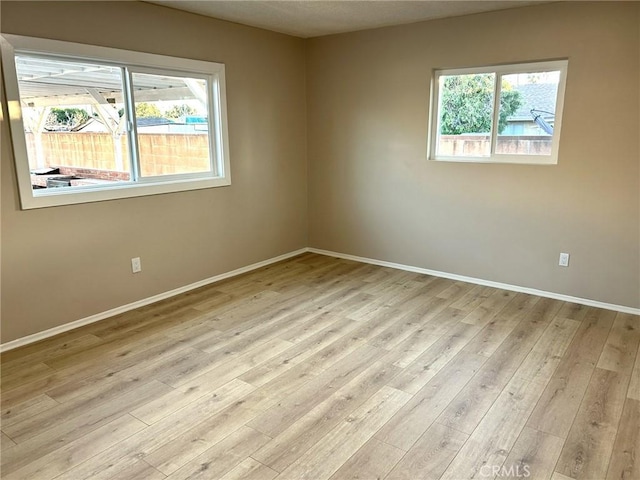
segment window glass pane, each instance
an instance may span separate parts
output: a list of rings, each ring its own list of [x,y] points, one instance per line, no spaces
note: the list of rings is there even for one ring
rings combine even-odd
[[[444,75],[439,77],[440,83],[440,114],[437,141],[437,154],[441,156],[489,156],[493,113],[495,74],[491,73],[482,74]]]
[[[534,155],[550,155],[551,151],[558,87],[560,76],[560,71],[511,74],[502,76],[498,134],[495,152],[499,154]]]
[[[138,140],[140,171],[141,177],[194,173],[212,172],[210,159],[207,82],[202,79],[138,73],[133,73],[133,84]]]
[[[16,66],[31,179],[32,189],[71,188],[81,186],[101,186],[130,180],[130,166],[122,88],[122,72],[120,68],[89,62],[47,58],[29,55],[16,54]]]

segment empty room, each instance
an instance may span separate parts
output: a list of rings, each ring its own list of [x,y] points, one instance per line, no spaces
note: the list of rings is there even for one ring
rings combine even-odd
[[[640,480],[640,2],[514,1],[2,1],[0,5],[1,79],[0,478],[8,480],[466,480],[471,479]]]

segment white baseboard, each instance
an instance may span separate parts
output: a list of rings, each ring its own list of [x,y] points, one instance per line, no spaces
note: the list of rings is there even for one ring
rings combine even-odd
[[[307,251],[314,253],[370,264],[440,277],[470,283],[539,296],[610,310],[637,315],[640,315],[640,308],[636,308],[613,304],[577,297],[520,286],[491,281],[487,280],[417,267],[374,259],[346,254],[314,248],[308,248]]]
[[[303,248],[298,250],[275,257],[208,278],[197,282],[162,293],[96,314],[40,332],[1,344],[0,345],[0,352],[4,352],[39,341],[76,328],[100,321],[107,318],[162,300],[178,295],[182,293],[260,268],[307,252],[308,248]]]
[[[640,308],[636,308],[602,302],[551,292],[470,277],[401,264],[308,247],[294,251],[240,268],[134,302],[40,332],[17,339],[0,345],[0,352],[4,352],[42,340],[73,329],[93,323],[173,296],[241,274],[308,252],[407,271],[424,274],[491,287],[534,295],[626,313],[640,315]]]

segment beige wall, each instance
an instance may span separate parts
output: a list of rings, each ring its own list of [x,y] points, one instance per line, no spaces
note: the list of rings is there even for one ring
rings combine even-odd
[[[632,307],[640,307],[639,88],[640,3],[615,2],[586,4],[567,2],[509,10],[313,39],[307,43],[310,246],[554,292]],[[547,59],[570,58],[559,162],[558,166],[493,165],[429,162],[425,160],[430,74],[435,67],[457,67]],[[571,253],[571,268],[557,267],[559,252]]]
[[[629,3],[544,5],[308,40],[303,40],[142,3],[52,2],[1,2],[1,31],[149,52],[224,62],[227,68],[230,143],[233,185],[229,187],[28,211],[20,211],[6,123],[2,127],[1,174],[2,226],[2,343],[297,249],[305,245],[640,308],[639,85],[640,5]],[[555,166],[485,165],[426,162],[428,79],[433,68],[557,58],[570,58],[559,165]],[[129,259],[141,255],[144,269],[141,275],[131,275]],[[572,253],[570,269],[556,266],[560,250]]]
[[[246,265],[307,246],[307,219],[304,40],[141,3],[53,2],[1,2],[1,32],[79,42],[226,63],[226,71],[232,183],[229,187],[27,211],[20,211],[6,124],[2,126],[1,172],[2,176],[2,343],[69,322]],[[144,271],[137,276],[130,273],[130,257],[141,256]]]

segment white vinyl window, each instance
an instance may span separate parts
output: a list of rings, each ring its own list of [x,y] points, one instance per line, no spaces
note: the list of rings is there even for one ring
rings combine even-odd
[[[567,60],[552,61],[487,67],[438,70],[434,71],[429,136],[429,156],[430,160],[473,162],[500,163],[557,164],[567,66]]]
[[[223,64],[12,35],[2,35],[3,68],[14,152],[22,208],[26,209],[105,200],[230,185],[224,70]]]

